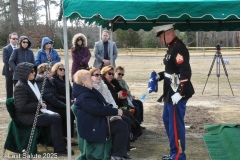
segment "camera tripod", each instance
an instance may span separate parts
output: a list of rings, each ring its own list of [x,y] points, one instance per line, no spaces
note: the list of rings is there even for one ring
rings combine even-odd
[[[202,95],[203,93],[205,88],[210,75],[211,75],[211,72],[215,62],[215,60],[217,64],[216,65],[216,75],[218,78],[218,98],[219,96],[219,85],[220,69],[220,64],[221,62],[226,76],[228,80],[229,85],[231,89],[233,96],[234,96],[232,88],[229,80],[228,75],[222,55],[220,51],[221,49],[220,50],[220,45],[217,45],[217,52],[215,53],[213,61],[210,68],[209,72],[207,76],[208,76],[204,87],[203,90]]]

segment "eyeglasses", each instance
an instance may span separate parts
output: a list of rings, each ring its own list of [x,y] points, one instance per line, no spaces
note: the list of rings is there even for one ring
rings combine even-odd
[[[84,41],[80,38],[78,38],[77,41],[81,41],[79,40]]]
[[[24,43],[28,44],[30,42],[24,41],[21,42],[23,43],[26,44]]]
[[[45,43],[48,44],[52,44],[52,42],[47,42],[49,43]]]
[[[118,73],[119,76],[124,76],[124,73]]]
[[[35,70],[32,70],[31,72],[32,74],[35,73]]]
[[[102,74],[95,74],[92,76],[98,77],[102,77]]]
[[[18,40],[18,38],[10,38],[13,40]]]
[[[57,68],[61,71],[65,71],[65,68]]]
[[[108,75],[111,76],[111,75],[114,76],[114,73],[108,72]]]

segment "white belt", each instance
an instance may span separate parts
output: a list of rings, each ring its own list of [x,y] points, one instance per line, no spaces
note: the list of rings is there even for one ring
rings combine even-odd
[[[168,78],[172,78],[172,75],[167,73],[164,73],[164,76]],[[181,74],[177,75],[180,79],[180,75]]]

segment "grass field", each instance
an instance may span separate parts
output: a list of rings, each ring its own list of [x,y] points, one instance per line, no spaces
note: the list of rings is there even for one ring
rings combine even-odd
[[[196,92],[193,97],[189,100],[185,120],[186,125],[190,125],[192,127],[186,131],[186,152],[188,160],[209,160],[210,158],[202,138],[201,139],[201,134],[205,132],[203,128],[204,124],[223,123],[234,123],[239,122],[239,117],[240,111],[239,107],[240,101],[239,97],[240,93],[239,77],[240,77],[239,57],[235,56],[226,58],[231,62],[226,65],[228,76],[234,95],[233,97],[229,83],[222,66],[220,64],[221,72],[219,79],[216,75],[216,63],[214,64],[203,95],[202,92],[213,60],[213,56],[203,57],[201,56],[193,56],[190,61],[192,69],[192,82]],[[161,117],[163,104],[156,102],[162,92],[162,82],[159,82],[159,89],[158,93],[151,93],[150,96],[147,92],[147,86],[149,77],[152,70],[154,70],[158,72],[164,70],[164,65],[162,65],[163,56],[136,56],[131,59],[131,56],[121,55],[117,59],[116,63],[119,65],[124,66],[126,71],[124,78],[127,82],[132,92],[137,98],[141,98],[142,94],[147,94],[147,98],[144,102],[144,121],[143,125],[147,129],[143,131],[143,135],[135,142],[131,144],[137,148],[136,150],[129,152],[131,156],[134,160],[161,160],[162,155],[167,154],[169,151],[168,142],[163,125]],[[3,75],[0,78],[0,100],[1,104],[0,109],[0,151],[2,151],[7,131],[7,127],[10,119],[4,105],[5,99],[5,81]],[[80,152],[77,147],[73,147],[75,154],[71,159],[75,159]],[[41,145],[39,147],[39,154],[46,152]],[[13,153],[6,151],[6,155],[13,155]],[[92,57],[89,64],[92,65],[94,58]],[[218,95],[218,79],[219,81],[219,98]],[[60,157],[57,159],[65,159],[68,157]],[[51,146],[48,150],[52,151]],[[0,68],[3,68],[1,63]]]

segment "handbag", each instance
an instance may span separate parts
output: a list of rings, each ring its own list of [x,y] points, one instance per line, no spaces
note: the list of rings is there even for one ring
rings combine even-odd
[[[121,116],[109,116],[109,121],[112,122],[118,120],[122,120]]]

